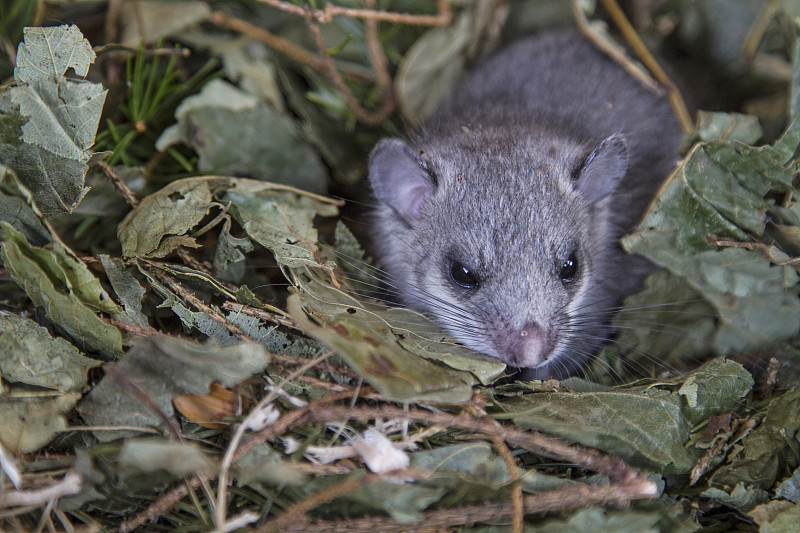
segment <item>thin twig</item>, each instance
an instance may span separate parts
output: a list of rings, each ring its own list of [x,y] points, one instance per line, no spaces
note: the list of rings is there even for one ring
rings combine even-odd
[[[229,333],[248,340],[253,340],[240,328],[226,319],[226,318],[213,308],[201,300],[180,284],[165,273],[158,269],[150,270],[172,290],[178,294],[184,301],[188,302],[197,309],[207,314],[210,318],[224,327]]]
[[[754,20],[751,24],[742,42],[741,50],[742,54],[745,58],[752,59],[756,54],[758,46],[762,40],[765,33],[781,4],[781,0],[769,0],[761,5],[762,6]]]
[[[98,161],[96,165],[106,177],[117,189],[121,194],[129,206],[136,207],[139,202],[131,190],[127,185],[122,178],[118,176],[108,164],[104,161]]]
[[[511,492],[513,508],[512,519],[512,533],[523,533],[524,509],[522,486],[520,478],[517,470],[517,466],[505,441],[499,435],[493,434],[492,438],[494,445],[498,452],[504,460],[509,473],[509,477],[512,481]]]
[[[375,69],[377,83],[378,87],[382,89],[391,88],[392,79],[388,71],[388,63],[378,35],[378,20],[374,18],[369,18],[365,20],[366,30],[366,43],[371,65]],[[375,0],[366,0],[368,7],[373,11],[375,7]],[[387,96],[393,97],[390,89]]]
[[[236,455],[240,442],[255,416],[262,411],[278,397],[283,385],[299,376],[331,356],[334,352],[327,352],[315,358],[289,375],[257,404],[237,427],[229,443],[219,469],[218,478],[217,507],[215,517],[215,524],[219,530],[223,530],[227,517],[227,492],[228,474]]]
[[[187,48],[177,48],[173,47],[155,48],[142,50],[141,48],[129,46],[118,43],[107,43],[109,44],[99,45],[92,48],[97,55],[104,54],[108,54],[112,56],[131,56],[143,52],[145,57],[164,56],[176,56],[186,58],[191,57],[191,49]]]
[[[292,60],[307,66],[319,72],[326,72],[326,67],[323,59],[301,47],[264,29],[237,18],[231,17],[221,11],[214,11],[210,17],[210,21],[215,24],[249,36],[263,43]]]
[[[465,413],[455,415],[443,412],[434,412],[418,409],[406,411],[393,407],[368,408],[370,407],[350,408],[334,406],[318,406],[311,410],[312,418],[318,421],[348,419],[366,421],[377,418],[407,419],[421,424],[435,424],[447,427],[455,427],[475,432],[500,436],[506,441],[541,455],[575,464],[584,468],[606,475],[613,480],[624,482],[632,480],[642,480],[647,481],[645,477],[630,467],[621,459],[604,454],[597,450],[577,445],[569,445],[555,437],[534,431],[525,431],[504,425],[489,417],[478,417]],[[651,483],[651,488],[655,491],[655,485]]]
[[[361,122],[367,125],[376,125],[380,123],[394,111],[395,107],[395,103],[391,89],[391,85],[385,86],[381,99],[381,105],[377,111],[371,112],[362,107],[360,103],[354,96],[344,81],[336,68],[333,58],[324,53],[327,48],[317,23],[312,20],[308,20],[308,26],[320,51],[324,54],[327,74],[338,90],[340,91],[348,106],[356,115]]]
[[[448,25],[453,19],[446,0],[437,0],[438,13],[434,16],[387,12],[374,9],[376,3],[372,0],[367,3],[368,9],[355,9],[326,4],[324,9],[311,9],[307,6],[302,7],[280,0],[258,0],[273,7],[305,18],[320,53],[315,55],[264,30],[218,12],[212,14],[212,21],[216,23],[255,37],[282,53],[327,75],[342,95],[347,105],[362,123],[369,125],[377,125],[388,117],[396,108],[387,62],[378,35],[378,21],[384,21],[403,24],[438,25]],[[342,77],[333,59],[327,52],[318,24],[328,22],[339,16],[365,19],[367,50],[376,78],[378,88],[382,90],[379,108],[373,112],[366,110],[354,96]]]
[[[288,507],[277,519],[267,522],[255,529],[255,533],[264,533],[272,531],[279,531],[289,526],[297,527],[299,525],[304,525],[304,531],[309,527],[307,512],[348,493],[359,487],[373,483],[380,480],[381,476],[373,474],[367,474],[360,476],[350,477],[335,485],[319,491],[304,499]]]
[[[238,460],[256,447],[264,442],[273,440],[290,429],[304,423],[308,420],[310,409],[322,405],[348,399],[352,396],[353,391],[345,391],[327,395],[311,402],[307,405],[286,413],[272,425],[265,428],[253,435],[236,450],[234,460]],[[121,524],[118,530],[122,533],[129,533],[148,521],[153,520],[167,513],[189,493],[189,487],[196,488],[200,486],[200,481],[196,475],[191,480],[175,487],[161,496],[143,511]]]
[[[298,6],[289,2],[278,0],[256,0],[283,11],[308,18],[315,21],[325,23],[338,16],[390,22],[398,24],[432,26],[446,26],[451,23],[452,17],[447,0],[437,0],[437,15],[418,15],[406,13],[391,12],[369,9],[348,8],[326,3],[324,9],[313,9]]]
[[[668,89],[668,97],[678,120],[685,132],[693,131],[694,125],[684,100],[678,88],[669,78],[649,51],[642,41],[635,29],[619,6],[616,0],[600,0],[603,6],[640,60],[655,78],[659,82]]]
[[[159,331],[153,328],[145,328],[138,326],[125,322],[117,320],[112,319],[108,321],[111,325],[134,335],[146,337],[155,335],[159,334]]]
[[[182,262],[184,262],[189,267],[193,269],[204,273],[212,277],[212,266],[205,262],[195,258],[184,248],[179,247],[175,250]],[[230,287],[229,288],[233,287],[233,285],[221,280],[216,280],[220,283]]]
[[[477,523],[495,521],[506,518],[514,512],[514,503],[510,502],[496,503],[488,503],[428,511],[423,521],[411,524],[400,524],[390,517],[368,517],[326,521],[300,522],[282,525],[281,529],[268,529],[264,527],[258,531],[300,532],[312,530],[316,533],[373,533],[379,531],[414,531],[418,533],[431,533],[452,530],[460,526],[470,526]],[[655,497],[645,485],[638,484],[596,485],[576,484],[525,496],[523,500],[524,514],[543,513],[553,511],[566,511],[594,505],[610,505],[627,506],[632,500]]]
[[[138,384],[132,380],[125,374],[118,371],[116,364],[110,364],[104,366],[106,378],[110,379],[115,385],[124,391],[129,394],[162,420],[168,430],[168,434],[177,440],[181,440],[180,430],[172,418],[164,411],[150,394]]]
[[[188,486],[195,488],[200,487],[200,479],[195,475],[191,480],[183,484],[177,486],[160,497],[143,511],[132,518],[120,524],[119,529],[120,533],[128,533],[134,530],[148,521],[153,520],[167,513],[188,494],[189,490]]]
[[[32,505],[37,506],[44,504],[51,500],[65,496],[77,494],[82,489],[82,478],[77,472],[69,471],[62,480],[48,487],[34,491],[12,490],[5,490],[0,493],[0,508],[3,508]]]
[[[266,310],[233,302],[225,302],[222,306],[225,310],[252,316],[264,321],[270,322],[287,327],[295,330],[302,331],[296,323],[291,318]]]
[[[624,52],[611,44],[591,26],[580,6],[578,0],[572,0],[572,9],[574,18],[582,34],[594,44],[597,48],[608,56],[650,91],[657,95],[662,95],[663,91],[656,81],[641,68],[625,56]]]
[[[115,43],[118,39],[119,31],[118,22],[121,11],[123,0],[110,0],[106,12],[106,17],[104,30],[106,43]],[[117,85],[119,76],[120,64],[116,61],[108,61],[106,69],[106,73],[108,84],[112,87]]]
[[[773,246],[758,242],[743,242],[728,238],[720,237],[713,234],[708,234],[705,239],[705,243],[710,246],[724,247],[741,248],[760,253],[766,259],[778,266],[800,266],[800,257],[791,258],[787,256],[787,259],[781,260],[775,258],[771,252]]]

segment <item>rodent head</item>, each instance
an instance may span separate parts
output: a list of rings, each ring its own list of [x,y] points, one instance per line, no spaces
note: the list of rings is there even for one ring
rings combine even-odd
[[[615,134],[594,147],[559,137],[509,131],[462,131],[450,137],[433,139],[416,149],[397,139],[384,140],[375,147],[370,159],[370,180],[381,207],[378,212],[377,236],[383,265],[405,303],[431,313],[453,336],[472,349],[499,358],[514,367],[537,368],[548,374],[561,376],[574,370],[576,359],[583,359],[602,341],[604,318],[602,310],[613,305],[602,285],[607,249],[612,246],[607,214],[610,195],[627,170],[627,154],[623,137]]]

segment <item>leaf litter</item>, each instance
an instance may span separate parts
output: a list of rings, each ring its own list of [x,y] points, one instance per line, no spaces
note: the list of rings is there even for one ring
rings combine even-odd
[[[467,527],[489,531],[511,522],[530,531],[693,531],[715,524],[756,522],[762,531],[791,531],[796,523],[800,388],[764,386],[735,360],[711,357],[757,352],[797,357],[800,252],[797,165],[800,130],[793,105],[784,133],[759,146],[769,116],[701,112],[684,145],[685,155],[638,227],[622,244],[662,267],[614,320],[619,333],[586,374],[604,382],[499,382],[505,365],[460,346],[426,317],[376,299],[374,267],[341,212],[343,203],[323,193],[358,181],[367,149],[381,135],[397,133],[397,122],[361,128],[390,107],[375,111],[386,83],[373,49],[377,38],[397,72],[393,89],[406,120],[423,118],[470,61],[487,53],[507,15],[519,30],[534,13],[548,18],[546,4],[495,2],[481,5],[418,7],[411,21],[438,27],[410,30],[407,38],[373,33],[371,15],[338,6],[299,12],[260,5],[219,15],[202,2],[144,2],[120,20],[145,24],[147,43],[158,46],[163,35],[225,58],[230,81],[213,79],[177,104],[174,125],[117,148],[169,152],[173,159],[141,169],[109,166],[103,175],[144,177],[135,199],[124,179],[113,180],[130,209],[81,209],[95,136],[103,109],[106,89],[85,79],[96,54],[75,25],[28,29],[16,55],[15,84],[0,87],[0,220],[5,297],[0,316],[0,397],[5,413],[0,441],[22,471],[22,488],[4,490],[0,503],[28,525],[80,523],[124,531],[160,528],[359,531]],[[346,36],[341,46],[299,54],[296,29],[305,25],[325,38]],[[217,21],[288,55],[289,61],[262,45],[247,47],[199,22]],[[265,37],[251,25],[267,15],[293,21]],[[323,463],[315,454],[352,444],[360,455]],[[185,17],[170,25],[149,24],[164,10],[186,7]],[[349,73],[349,88],[330,77],[330,68]],[[768,24],[787,24],[786,11],[772,10]],[[769,34],[773,62],[788,61],[775,51],[779,34]],[[677,3],[667,15],[679,17],[696,8]],[[382,30],[410,21],[391,14]],[[73,234],[50,221],[75,220]],[[791,103],[796,101],[799,79],[792,82]],[[701,1],[703,23],[712,15]]]

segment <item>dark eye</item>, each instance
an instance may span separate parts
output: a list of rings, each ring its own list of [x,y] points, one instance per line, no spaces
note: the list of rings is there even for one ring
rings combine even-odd
[[[576,252],[573,252],[569,257],[561,266],[559,276],[562,283],[565,284],[572,283],[577,277],[579,270],[579,265]]]
[[[468,267],[456,261],[451,261],[449,271],[451,280],[457,285],[466,289],[476,289],[479,285],[479,280],[476,274]]]

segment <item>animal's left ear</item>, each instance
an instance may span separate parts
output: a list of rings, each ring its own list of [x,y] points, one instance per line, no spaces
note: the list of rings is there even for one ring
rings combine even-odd
[[[573,179],[577,180],[577,190],[589,204],[595,204],[607,196],[615,189],[626,173],[628,165],[628,156],[624,138],[621,134],[616,134],[607,138],[587,156],[573,174]]]

